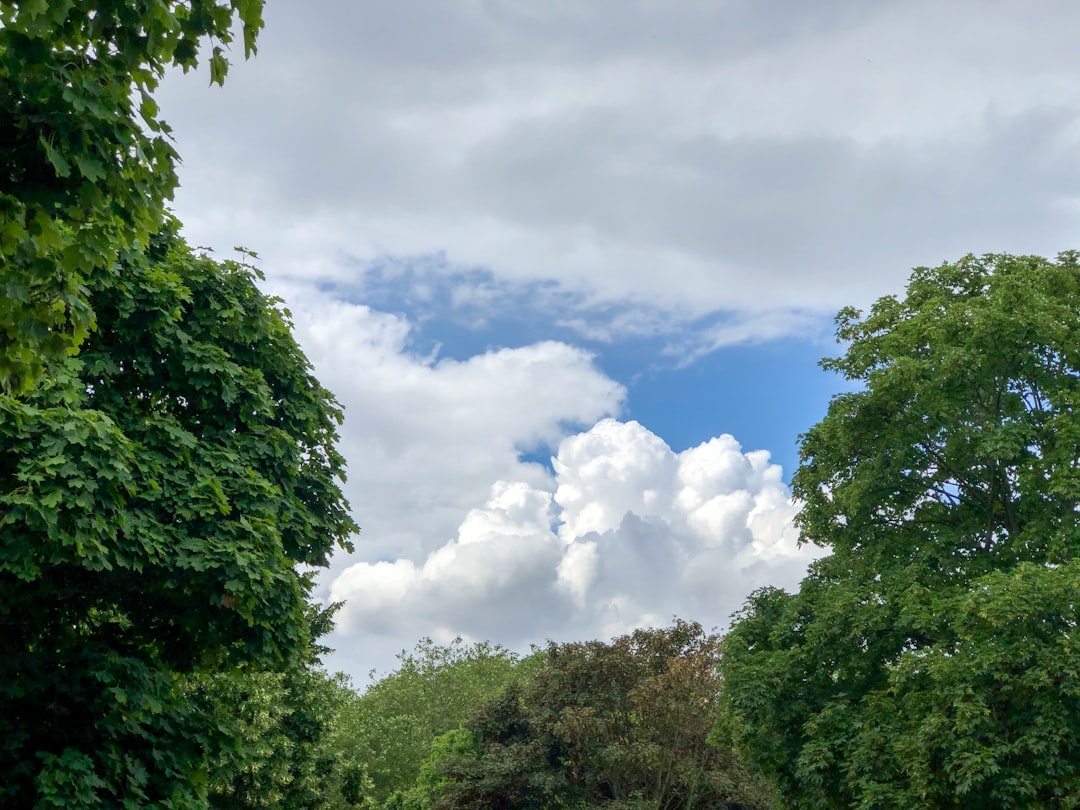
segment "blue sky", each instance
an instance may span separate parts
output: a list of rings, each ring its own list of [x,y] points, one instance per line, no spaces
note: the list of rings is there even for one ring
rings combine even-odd
[[[520,346],[544,340],[569,341],[595,354],[599,369],[625,386],[628,394],[619,416],[646,424],[678,453],[721,433],[734,434],[747,450],[768,449],[788,481],[798,462],[798,437],[825,414],[830,397],[846,386],[840,376],[821,370],[819,361],[840,351],[834,339],[832,318],[822,315],[797,337],[747,341],[702,354],[694,339],[709,327],[736,316],[732,313],[715,313],[685,322],[650,324],[652,333],[600,339],[564,323],[566,311],[582,307],[578,296],[562,294],[551,283],[503,286],[490,270],[446,268],[446,256],[405,259],[359,268],[354,283],[326,283],[321,288],[345,300],[404,315],[416,324],[411,343],[419,354],[464,360],[493,348]],[[581,318],[595,329],[633,312],[631,307],[610,305],[589,309]],[[526,448],[524,457],[547,464],[553,447]],[[463,289],[482,289],[486,294],[458,300]]]
[[[486,639],[519,648],[544,639],[604,637],[679,616],[722,627],[751,591],[766,584],[794,588],[817,551],[798,546],[790,488],[799,435],[817,421],[843,382],[817,368],[819,358],[836,353],[831,318],[838,309],[901,293],[911,268],[991,251],[1049,255],[1073,247],[1080,228],[1080,17],[1066,0],[868,3],[838,0],[817,3],[600,0],[581,2],[401,0],[392,4],[314,0],[306,4],[269,3],[256,60],[234,64],[224,89],[208,88],[206,75],[168,76],[160,100],[183,160],[174,207],[192,244],[258,250],[268,290],[285,299],[314,370],[346,409],[340,442],[351,472],[345,489],[363,533],[320,577],[319,598],[342,600],[332,664],[360,680],[421,637]]]

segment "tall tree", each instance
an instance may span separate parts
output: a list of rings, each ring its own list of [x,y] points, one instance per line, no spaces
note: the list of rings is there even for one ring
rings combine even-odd
[[[88,274],[84,289],[99,322],[78,356],[50,362],[40,384],[24,398],[0,395],[0,733],[0,804],[7,806],[197,806],[205,800],[207,736],[214,733],[177,688],[188,672],[239,666],[274,669],[304,657],[311,641],[305,611],[308,581],[296,566],[324,566],[332,549],[355,529],[342,496],[343,460],[334,445],[341,414],[330,394],[313,378],[279,302],[260,293],[247,266],[195,256],[177,236],[155,238],[148,252],[128,251],[121,266]]]
[[[96,314],[87,297],[87,279],[95,270],[110,268],[124,250],[142,245],[163,226],[164,206],[176,187],[175,156],[153,94],[168,66],[195,67],[202,43],[209,43],[210,80],[221,84],[229,67],[225,52],[232,40],[235,18],[241,25],[245,56],[254,53],[264,0],[0,0],[0,348],[0,392],[18,393],[27,389],[41,375],[46,360],[59,359],[77,349],[93,327]]]
[[[1080,805],[1080,657],[1077,639],[1080,536],[1080,264],[1076,253],[1063,253],[1055,260],[992,254],[914,271],[905,298],[883,297],[865,318],[849,308],[838,316],[838,338],[849,343],[846,355],[823,363],[862,387],[834,398],[824,419],[803,436],[800,467],[793,480],[803,540],[832,548],[833,554],[814,564],[796,596],[768,588],[752,596],[724,644],[725,714],[723,725],[749,762],[774,778],[791,807],[1074,807]]]
[[[637,631],[609,642],[550,644],[534,676],[510,687],[468,721],[464,730],[440,739],[412,797],[414,807],[442,810],[488,810],[495,808],[607,807],[676,810],[767,807],[768,795],[747,776],[730,752],[708,743],[720,682],[717,672],[719,639],[694,623],[679,621],[672,628]]]

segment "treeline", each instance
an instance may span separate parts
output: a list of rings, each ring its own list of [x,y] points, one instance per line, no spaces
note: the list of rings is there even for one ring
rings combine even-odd
[[[837,331],[846,353],[824,363],[854,385],[834,398],[824,419],[803,435],[794,483],[801,539],[832,551],[811,565],[796,594],[769,587],[752,594],[722,640],[687,622],[603,642],[554,645],[520,661],[496,648],[422,646],[392,675],[349,706],[353,729],[341,739],[354,764],[355,797],[378,809],[612,807],[630,808],[1076,808],[1080,802],[1080,254],[1064,252],[1054,260],[993,254],[915,270],[904,297],[884,297],[867,313],[841,311]]]
[[[209,806],[227,808],[377,808],[381,810],[444,810],[578,807],[643,808],[769,808],[773,799],[765,783],[749,775],[731,752],[712,739],[720,689],[719,638],[691,622],[678,621],[670,628],[639,630],[608,642],[551,643],[525,657],[486,643],[437,645],[427,639],[399,657],[399,667],[358,695],[344,682],[316,669],[287,675],[216,676],[203,681],[193,695],[212,706],[221,723],[232,722],[243,745],[221,757],[210,778]]]

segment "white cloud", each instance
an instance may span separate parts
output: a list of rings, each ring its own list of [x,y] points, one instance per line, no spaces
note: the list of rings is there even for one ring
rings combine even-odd
[[[331,583],[330,597],[347,602],[339,618],[338,642],[347,658],[352,639],[382,638],[375,645],[407,647],[418,634],[460,635],[520,646],[548,638],[607,636],[644,624],[667,623],[675,614],[722,626],[753,588],[766,584],[794,586],[814,552],[798,548],[792,520],[795,510],[780,470],[763,450],[745,453],[734,438],[726,434],[677,454],[639,423],[603,419],[588,431],[564,438],[553,461],[556,478],[545,485],[500,481],[493,486],[485,504],[467,513],[454,537],[419,560],[352,564]]]
[[[562,509],[560,533],[568,541],[592,532],[601,533],[617,528],[628,511],[643,517],[659,516],[668,510],[669,494],[665,491],[678,466],[678,459],[662,440],[635,422],[625,424],[606,419],[587,432],[564,440],[553,462],[558,486],[553,497]]]
[[[519,347],[496,349],[461,360],[418,355],[410,349],[411,325],[406,318],[335,299],[308,286],[278,285],[274,291],[286,298],[296,321],[297,335],[322,384],[334,392],[346,411],[340,448],[349,464],[346,492],[363,530],[356,555],[370,561],[427,554],[456,531],[470,505],[484,501],[493,480],[517,480],[543,488],[550,474],[540,465],[521,462],[521,453],[557,444],[569,431],[621,410],[625,389],[596,368],[590,353],[563,343],[547,341]],[[345,557],[334,560],[335,570],[344,564]]]
[[[445,251],[452,265],[488,267],[502,280],[552,279],[592,301],[634,301],[690,318],[719,310],[745,312],[734,333],[719,331],[702,348],[800,329],[783,311],[827,312],[898,289],[911,266],[992,250],[1052,253],[1073,243],[1080,178],[1076,170],[1080,17],[1062,0],[1034,0],[1028,5],[970,0],[901,3],[641,2],[542,3],[518,1],[355,4],[325,1],[269,5],[259,57],[236,67],[222,91],[188,75],[166,81],[162,101],[185,160],[177,208],[195,242],[248,245],[264,253],[269,274],[347,279],[357,268],[346,257],[411,256]],[[558,314],[590,333],[588,311]]]

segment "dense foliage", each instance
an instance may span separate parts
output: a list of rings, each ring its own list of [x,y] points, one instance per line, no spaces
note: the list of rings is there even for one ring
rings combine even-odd
[[[330,395],[315,381],[278,303],[259,292],[248,267],[196,257],[176,236],[164,235],[146,252],[128,252],[119,268],[87,275],[85,292],[99,323],[76,357],[51,362],[37,387],[20,399],[0,394],[0,712],[0,804],[31,804],[30,796],[59,805],[184,806],[197,800],[207,785],[203,752],[214,734],[177,690],[184,673],[244,665],[275,669],[302,658],[311,640],[305,615],[307,584],[296,565],[324,565],[332,548],[354,530],[339,488],[344,464],[334,445],[340,414]]]
[[[86,281],[93,272],[111,267],[123,252],[143,245],[161,228],[164,206],[176,187],[176,156],[152,95],[168,66],[194,67],[202,44],[210,41],[210,78],[220,84],[229,68],[224,49],[232,42],[234,19],[241,23],[245,54],[254,53],[264,0],[157,0],[0,0],[0,268],[0,392],[19,393],[34,383],[48,361],[62,359],[85,339],[95,323],[95,309],[86,297]]]
[[[850,343],[846,355],[825,364],[863,387],[835,397],[825,418],[805,435],[793,489],[804,504],[798,520],[804,539],[832,548],[834,554],[815,563],[796,596],[769,588],[753,595],[724,645],[725,728],[749,763],[773,777],[791,807],[1077,807],[1080,803],[1080,649],[1077,644],[1080,525],[1080,269],[1076,253],[1065,253],[1055,261],[995,254],[914,272],[904,299],[882,298],[865,318],[849,309],[839,315],[839,338]]]
[[[353,776],[357,792],[373,807],[397,802],[399,796],[412,788],[436,738],[458,727],[511,683],[527,676],[534,666],[533,658],[522,659],[504,648],[486,643],[468,644],[459,639],[448,645],[440,645],[424,638],[412,652],[403,652],[398,656],[399,668],[372,684],[362,695],[343,706],[340,717],[340,755],[358,766]]]
[[[543,810],[558,807],[663,808],[667,810],[767,807],[768,795],[742,771],[731,753],[708,743],[720,681],[717,673],[719,638],[705,633],[699,625],[680,621],[669,629],[639,630],[610,642],[550,644],[534,676],[511,685],[456,732],[439,739],[407,806],[445,810]]]
[[[299,567],[326,565],[329,552],[355,529],[340,492],[343,461],[334,448],[340,413],[331,396],[313,379],[278,302],[259,293],[250,267],[195,256],[178,237],[163,208],[177,184],[174,152],[153,94],[167,67],[193,68],[206,44],[211,82],[221,83],[229,66],[224,52],[238,32],[249,56],[262,23],[262,0],[0,0],[0,806],[84,807],[217,806],[326,806],[326,749],[334,703],[346,689],[316,668],[312,635],[328,630],[329,612],[306,616],[310,578]],[[253,739],[275,745],[263,758]]]
[[[281,670],[235,670],[203,672],[190,677],[185,686],[188,701],[195,703],[211,725],[224,731],[220,746],[207,748],[209,771],[208,799],[210,807],[231,810],[288,808],[298,810],[337,810],[357,806],[351,799],[353,762],[339,754],[342,710],[355,695],[344,675],[331,676],[321,668],[319,656],[329,650],[313,642],[306,655]],[[332,615],[341,604],[336,604],[325,610],[310,605],[308,612],[313,640],[332,630]]]

